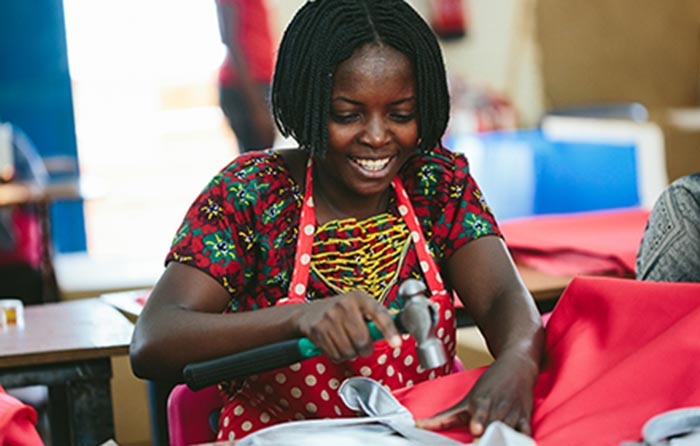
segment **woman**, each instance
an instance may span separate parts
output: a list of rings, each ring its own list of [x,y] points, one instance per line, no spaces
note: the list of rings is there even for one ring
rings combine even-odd
[[[281,42],[273,85],[273,112],[282,133],[299,141],[299,149],[244,154],[221,171],[194,202],[174,240],[165,269],[138,321],[131,350],[132,366],[138,377],[181,379],[181,369],[187,364],[301,336],[309,337],[326,355],[222,386],[227,402],[221,414],[218,438],[235,439],[271,424],[297,419],[350,416],[335,391],[346,376],[367,375],[394,390],[449,373],[452,364],[431,371],[418,367],[413,339],[399,336],[389,313],[403,306],[397,295],[398,284],[409,277],[424,279],[440,309],[439,336],[452,359],[455,351],[455,324],[451,292],[459,296],[482,331],[496,360],[461,403],[443,414],[420,422],[424,427],[437,429],[468,423],[473,434],[479,435],[489,421],[501,420],[529,434],[533,387],[539,368],[544,331],[531,298],[519,278],[493,218],[469,172],[465,157],[444,149],[440,143],[450,113],[443,59],[433,32],[411,7],[401,0],[322,0],[307,2],[293,18]],[[372,344],[366,324],[369,319],[378,325],[387,340]]]

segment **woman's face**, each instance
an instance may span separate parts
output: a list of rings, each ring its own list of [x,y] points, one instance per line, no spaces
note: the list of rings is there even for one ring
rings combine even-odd
[[[343,62],[336,68],[332,92],[328,125],[328,145],[325,159],[319,161],[326,176],[332,176],[345,191],[356,195],[369,196],[384,192],[405,161],[417,151],[418,128],[417,115],[417,102],[413,69],[407,57],[400,52],[386,45],[369,44],[356,50],[352,57]]]

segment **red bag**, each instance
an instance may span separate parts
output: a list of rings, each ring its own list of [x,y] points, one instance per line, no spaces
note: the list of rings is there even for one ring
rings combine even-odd
[[[37,420],[37,414],[34,408],[25,404],[13,397],[7,394],[0,385],[0,445],[20,445],[25,446],[44,445],[35,428]]]
[[[534,391],[533,436],[539,446],[565,446],[617,445],[622,441],[639,440],[644,423],[657,414],[676,408],[700,405],[700,388],[697,384],[700,368],[700,283],[643,282],[630,279],[579,277],[574,279],[562,296],[547,323],[546,360]],[[446,409],[463,398],[485,369],[481,368],[451,375],[397,391],[394,395],[418,418],[424,418]],[[472,439],[465,427],[442,433],[459,441],[468,442]]]

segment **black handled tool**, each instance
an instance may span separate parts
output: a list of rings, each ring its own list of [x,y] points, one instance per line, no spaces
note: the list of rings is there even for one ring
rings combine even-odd
[[[187,365],[183,370],[184,379],[189,388],[196,391],[228,379],[237,379],[287,366],[323,353],[312,341],[305,337],[280,342],[215,359]],[[398,330],[403,333],[408,333],[414,336],[418,345],[418,360],[427,369],[436,367],[446,362],[446,357],[441,343],[434,338],[435,326],[437,322],[437,314],[431,303],[424,295],[426,288],[424,284],[416,280],[410,279],[401,284],[399,291],[406,303],[403,309],[393,317]],[[373,322],[368,322],[368,327],[372,340],[383,339],[383,335]],[[428,354],[421,354],[427,350]]]

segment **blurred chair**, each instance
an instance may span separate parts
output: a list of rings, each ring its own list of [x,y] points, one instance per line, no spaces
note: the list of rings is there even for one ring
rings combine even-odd
[[[12,297],[21,299],[27,305],[41,303],[47,300],[54,300],[51,294],[51,283],[55,283],[50,265],[42,248],[42,239],[45,235],[42,223],[42,214],[45,210],[36,201],[18,202],[10,196],[8,205],[0,206],[0,297]],[[13,183],[22,182],[37,188],[45,187],[49,179],[49,174],[43,161],[34,145],[27,135],[18,128],[9,123],[0,123],[0,142],[4,154],[1,168],[4,173],[3,180],[9,184],[2,186],[8,189]]]
[[[169,438],[171,446],[182,446],[212,441],[216,440],[216,428],[211,424],[212,413],[216,413],[218,423],[218,414],[222,406],[222,400],[217,386],[211,386],[196,392],[192,391],[186,385],[182,384],[173,388],[168,399],[167,408]]]
[[[582,106],[575,106],[563,108],[558,108],[550,110],[546,113],[546,116],[555,116],[602,119],[619,119],[637,122],[647,122],[649,119],[649,113],[646,107],[642,104],[637,102],[597,104]]]

